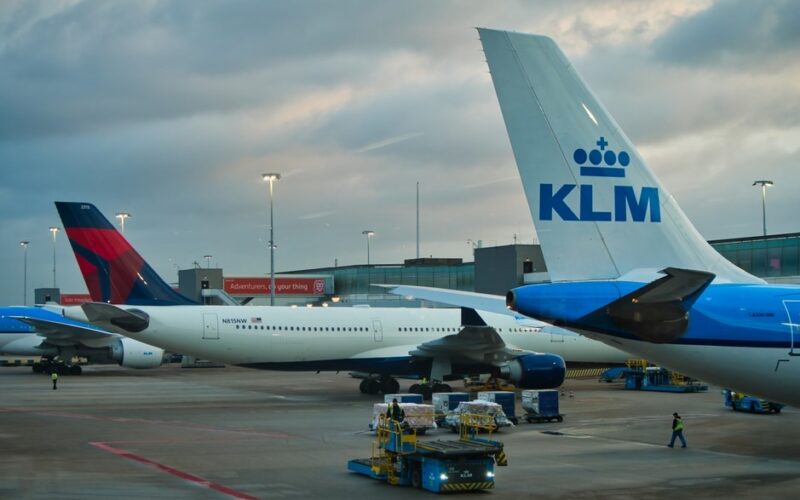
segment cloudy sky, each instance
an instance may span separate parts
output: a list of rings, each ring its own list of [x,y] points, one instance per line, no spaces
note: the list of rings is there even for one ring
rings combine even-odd
[[[275,193],[277,271],[366,262],[365,228],[374,230],[372,263],[395,263],[415,256],[415,184],[421,183],[421,255],[472,259],[468,239],[490,245],[534,241],[535,235],[475,26],[541,33],[554,37],[707,239],[756,235],[761,231],[760,194],[751,181],[765,177],[776,182],[768,197],[768,228],[771,233],[800,231],[794,192],[800,171],[800,10],[792,1],[514,2],[456,1],[380,2],[150,1],[127,2],[6,0],[0,4],[0,305],[22,303],[23,254],[18,241],[29,240],[29,289],[52,284],[52,243],[48,227],[59,225],[54,200],[93,202],[106,214],[131,212],[125,235],[168,281],[208,253],[230,276],[267,274],[268,196],[261,172],[281,172]],[[86,290],[65,237],[56,240],[58,284],[66,293]]]

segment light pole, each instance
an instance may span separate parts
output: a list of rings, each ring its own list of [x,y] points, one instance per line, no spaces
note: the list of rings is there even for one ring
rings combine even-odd
[[[27,254],[29,242],[30,241],[24,240],[20,242],[20,246],[23,247],[24,257],[24,268],[23,289],[23,305],[27,305]]]
[[[367,266],[371,265],[370,264],[370,241],[371,237],[375,235],[375,232],[371,230],[365,230],[361,233],[366,236],[367,242]]]
[[[59,230],[59,227],[50,227],[49,229],[52,234],[53,240],[53,288],[56,288],[56,236]]]
[[[752,183],[753,186],[760,185],[762,193],[762,221],[763,235],[765,238],[767,234],[766,223],[766,188],[774,185],[773,181],[769,180],[757,180]]]
[[[132,217],[130,213],[124,212],[119,212],[114,216],[120,220],[121,233],[124,235],[125,221],[128,218]]]
[[[275,299],[275,286],[274,263],[274,229],[273,206],[273,188],[274,182],[280,179],[281,175],[278,173],[264,173],[262,176],[262,180],[269,182],[270,221],[269,227],[270,231],[269,243],[270,251],[270,305],[274,307]]]
[[[214,257],[211,255],[204,255],[204,259],[208,260],[207,261],[207,269],[210,268],[210,260]]]

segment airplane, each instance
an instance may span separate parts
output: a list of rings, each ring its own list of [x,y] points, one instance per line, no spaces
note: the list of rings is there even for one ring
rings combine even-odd
[[[111,364],[116,363],[124,367],[145,369],[161,366],[164,355],[164,350],[101,329],[85,323],[64,318],[60,313],[49,310],[45,307],[0,307],[0,354],[42,357],[31,366],[35,373],[53,373],[79,375],[82,371],[81,365],[71,364],[74,356],[84,357],[92,364]]]
[[[566,331],[562,334],[527,318],[514,319],[506,315],[478,314],[472,309],[374,308],[304,308],[273,306],[211,306],[185,305],[182,296],[176,295],[93,204],[55,202],[58,211],[94,302],[61,310],[65,316],[93,324],[149,344],[211,360],[251,368],[292,371],[352,371],[370,374],[358,386],[362,393],[394,393],[400,388],[395,376],[413,376],[431,380],[429,384],[417,384],[411,388],[425,395],[452,389],[444,381],[472,374],[489,374],[511,381],[524,388],[552,388],[561,385],[566,371],[563,357],[582,363],[624,363],[625,353]],[[163,306],[130,305],[134,302],[151,303],[158,299]]]
[[[394,292],[457,305],[466,303],[498,312],[502,307],[585,335],[695,378],[788,405],[800,406],[800,291],[800,286],[771,285],[733,265],[705,241],[553,40],[547,37],[479,28],[479,33],[551,282],[517,287],[504,297],[455,296],[442,290],[393,287]]]

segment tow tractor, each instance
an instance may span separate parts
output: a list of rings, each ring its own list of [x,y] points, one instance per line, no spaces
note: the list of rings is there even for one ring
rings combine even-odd
[[[760,398],[732,391],[728,389],[722,390],[725,400],[725,406],[731,408],[735,411],[748,411],[752,413],[766,414],[771,413],[780,413],[784,405],[777,403],[764,400]]]
[[[507,466],[503,444],[491,439],[491,432],[494,427],[492,416],[464,414],[461,420],[459,440],[418,440],[415,430],[405,428],[401,422],[380,416],[377,435],[373,445],[371,458],[353,459],[348,462],[348,470],[397,486],[411,486],[434,492],[481,490],[494,488],[494,465]],[[486,432],[485,439],[478,436],[480,431]]]

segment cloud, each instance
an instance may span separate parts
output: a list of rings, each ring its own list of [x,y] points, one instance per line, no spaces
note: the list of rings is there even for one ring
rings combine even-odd
[[[800,49],[800,10],[795,2],[788,0],[769,2],[755,2],[746,0],[719,1],[698,14],[682,19],[654,42],[653,47],[656,57],[666,62],[680,65],[727,66],[732,70],[741,71],[743,65],[760,68],[777,65],[791,57],[795,60]]]
[[[281,172],[274,194],[278,271],[365,262],[362,229],[373,229],[372,259],[383,264],[414,257],[416,182],[420,182],[422,255],[472,257],[468,238],[489,245],[533,240],[535,231],[474,25],[548,34],[555,38],[703,233],[715,237],[756,234],[761,225],[748,203],[759,203],[750,185],[754,177],[773,177],[777,184],[770,192],[770,227],[777,231],[796,230],[791,186],[800,180],[789,165],[797,164],[800,66],[795,63],[790,3],[628,2],[507,2],[501,8],[483,1],[341,2],[268,2],[244,0],[201,2],[12,1],[0,3],[0,276],[0,303],[20,303],[22,275],[19,240],[29,239],[29,288],[51,284],[52,243],[47,227],[59,224],[52,201],[91,201],[107,214],[122,210],[134,213],[125,233],[153,266],[173,282],[177,271],[210,253],[230,276],[267,273],[267,195],[261,172]],[[65,238],[56,244],[59,284],[71,292],[84,288]],[[729,39],[720,27],[737,25],[748,15],[758,23],[743,30],[744,44]],[[720,36],[702,38],[704,30]]]

